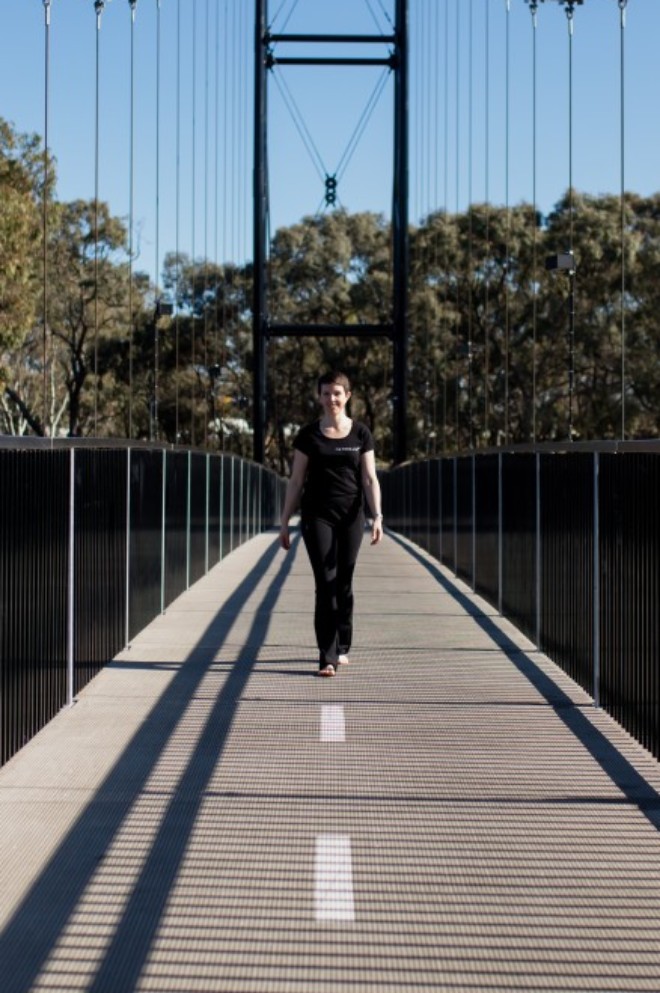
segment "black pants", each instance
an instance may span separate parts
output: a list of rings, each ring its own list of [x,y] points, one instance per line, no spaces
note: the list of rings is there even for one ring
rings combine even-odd
[[[336,665],[338,655],[349,653],[352,639],[353,598],[352,583],[354,570],[364,531],[364,517],[361,511],[352,521],[333,524],[317,518],[303,518],[301,528],[303,537],[314,574],[316,591],[314,623],[321,667],[327,664]]]

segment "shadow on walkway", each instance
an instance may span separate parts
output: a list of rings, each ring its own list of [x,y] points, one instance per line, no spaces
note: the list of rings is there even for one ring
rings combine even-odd
[[[510,639],[485,611],[479,608],[471,597],[461,592],[457,585],[451,582],[434,563],[397,535],[389,534],[391,538],[403,548],[432,575],[435,580],[471,615],[475,622],[510,660],[554,710],[558,716],[621,791],[628,802],[637,806],[655,828],[660,830],[660,795],[656,790],[594,725],[584,709],[574,704],[570,698],[557,684],[532,658]]]
[[[57,850],[0,935],[0,961],[3,993],[28,993],[71,918],[95,872],[126,821],[217,652],[221,649],[239,613],[275,558],[279,546],[274,540],[212,621]],[[269,618],[296,556],[291,552],[283,561],[255,612],[251,629],[223,684],[180,779],[177,791],[171,798],[119,922],[89,989],[97,993],[114,989],[120,961],[125,990],[133,989],[144,965],[194,827],[203,796],[226,742],[239,700],[255,664],[257,649],[264,639]]]

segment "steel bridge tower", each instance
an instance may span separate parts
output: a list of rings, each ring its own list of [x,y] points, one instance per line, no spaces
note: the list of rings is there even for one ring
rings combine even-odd
[[[272,336],[335,336],[386,337],[391,340],[393,349],[393,450],[395,463],[405,462],[407,450],[407,309],[409,256],[408,245],[408,0],[395,0],[394,35],[343,35],[269,34],[267,22],[267,0],[256,0],[255,45],[254,169],[253,178],[254,219],[253,238],[254,285],[253,290],[253,404],[254,460],[263,463],[266,422],[266,381],[267,341]],[[268,177],[267,172],[267,91],[268,71],[275,63],[270,46],[279,42],[297,43],[389,44],[391,48],[388,58],[331,58],[289,57],[277,58],[277,65],[388,65],[394,71],[393,188],[392,215],[392,277],[391,324],[286,325],[273,323],[269,320],[267,266]]]

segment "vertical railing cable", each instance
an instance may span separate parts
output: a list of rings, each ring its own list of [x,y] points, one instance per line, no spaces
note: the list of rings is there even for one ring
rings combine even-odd
[[[126,487],[126,531],[125,554],[126,563],[125,568],[125,581],[126,585],[125,606],[125,646],[128,647],[130,642],[130,602],[131,544],[131,449],[129,445],[126,450],[127,456]]]
[[[472,513],[472,537],[471,560],[471,572],[472,578],[471,587],[474,592],[476,589],[476,544],[477,540],[476,521],[476,456],[473,451],[471,458],[471,491]]]
[[[68,556],[67,579],[67,659],[66,700],[67,706],[72,706],[74,701],[75,679],[74,665],[75,643],[75,476],[76,472],[75,459],[75,449],[72,445],[70,450],[69,467],[69,505],[68,528]]]
[[[210,507],[210,453],[206,451],[205,460],[205,566],[204,573],[207,574],[209,570],[209,547]]]
[[[595,452],[593,458],[593,578],[593,699],[595,708],[600,708],[600,528],[599,475],[600,466],[599,453]]]
[[[232,455],[231,460],[230,487],[230,551],[234,551],[234,529],[235,507],[235,459]]]
[[[456,576],[458,573],[458,470],[458,457],[454,456],[452,460],[453,466],[453,554],[454,560],[453,571]]]
[[[192,453],[189,449],[187,461],[187,488],[186,511],[186,589],[190,589],[191,569],[191,534],[192,512]]]
[[[503,456],[501,452],[498,455],[498,613],[502,616],[503,606]]]
[[[165,582],[166,572],[166,544],[167,522],[167,450],[163,447],[162,456],[162,477],[161,500],[161,561],[160,584],[160,607],[161,613],[164,613],[166,604],[165,602],[166,594]]]
[[[541,648],[542,604],[542,529],[542,507],[541,472],[542,466],[540,453],[538,451],[535,456],[536,466],[536,543],[535,566],[535,641],[537,648]]]
[[[224,492],[225,486],[225,459],[223,455],[219,455],[220,461],[219,484],[219,546],[218,561],[220,562],[224,557],[224,546],[225,524],[224,518],[225,508]]]

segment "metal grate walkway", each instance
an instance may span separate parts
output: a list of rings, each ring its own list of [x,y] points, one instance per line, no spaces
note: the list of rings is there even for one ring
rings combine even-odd
[[[182,597],[84,690],[74,708],[62,713],[0,771],[0,979],[3,992],[53,991],[214,993],[481,990],[660,990],[660,766],[526,640],[423,552],[392,536],[376,549],[365,546],[358,566],[356,636],[352,663],[333,680],[315,679],[311,572],[299,541],[286,557],[270,533],[245,544]]]

